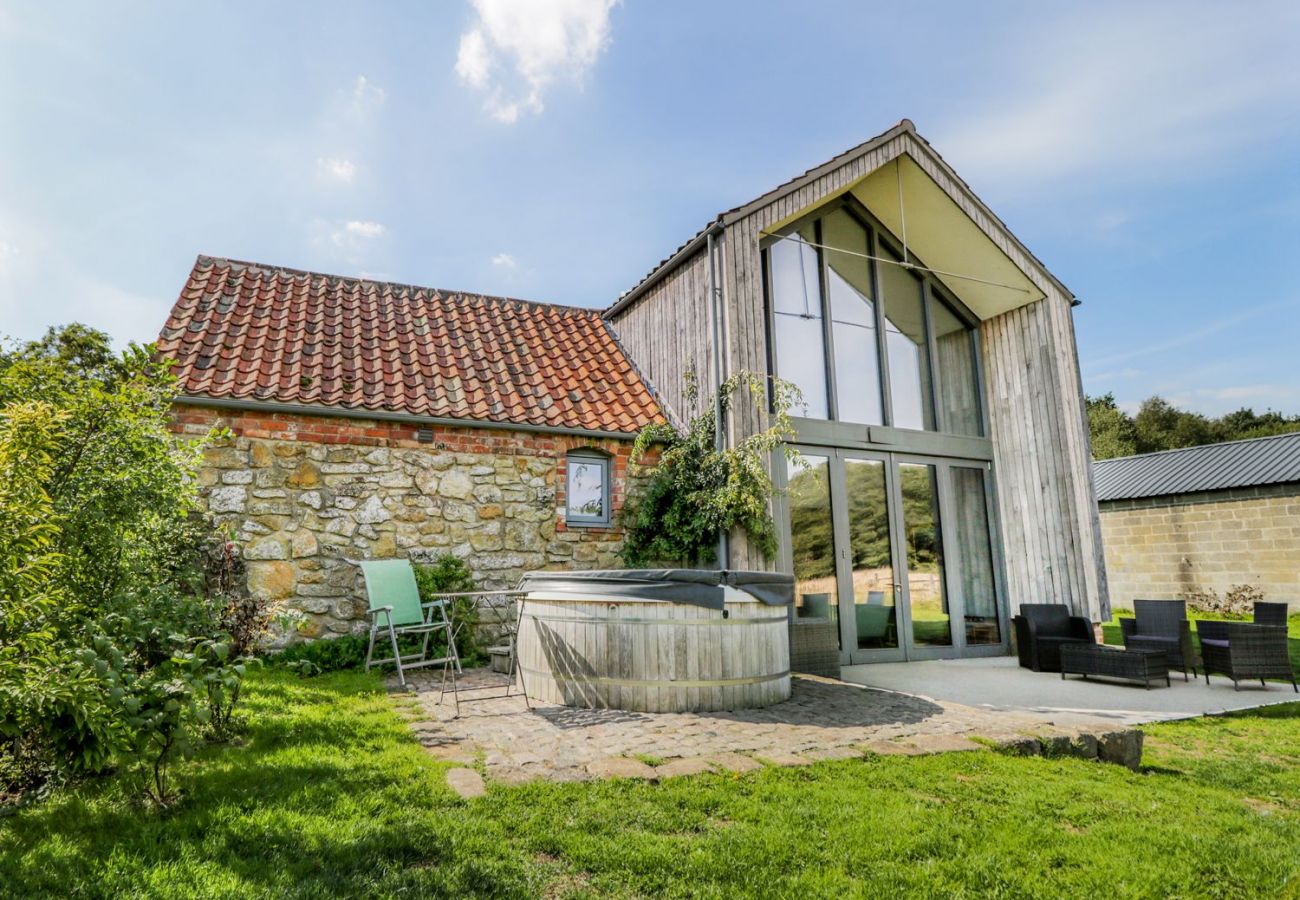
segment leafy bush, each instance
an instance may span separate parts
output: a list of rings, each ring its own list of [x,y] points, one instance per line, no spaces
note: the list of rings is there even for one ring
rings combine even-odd
[[[460,558],[451,554],[442,554],[430,564],[414,566],[416,580],[422,602],[428,602],[438,594],[459,593],[473,593],[480,589],[469,566]],[[449,610],[449,616],[457,630],[457,652],[463,662],[476,660],[482,652],[477,633],[480,618],[476,599],[468,597],[460,597],[452,600]]]
[[[345,635],[339,637],[319,640],[293,645],[270,656],[266,661],[270,664],[295,668],[302,674],[309,675],[358,668],[365,663],[368,637],[356,635]]]
[[[73,325],[0,353],[0,795],[104,770],[117,761],[150,770],[146,793],[162,804],[175,795],[166,783],[166,763],[212,721],[228,729],[239,692],[229,686],[242,675],[227,628],[245,648],[263,613],[230,594],[206,549],[215,541],[210,525],[195,513],[196,472],[203,442],[178,442],[168,430],[175,387],[166,362],[154,358],[151,348],[134,346],[119,356],[112,352],[106,334]]]
[[[795,434],[788,412],[799,399],[799,390],[790,383],[741,371],[727,380],[702,411],[697,412],[683,433],[670,424],[650,425],[639,434],[633,448],[634,475],[644,476],[633,490],[620,518],[626,534],[621,553],[623,561],[631,567],[665,564],[699,565],[714,562],[719,534],[742,528],[762,554],[771,557],[776,551],[775,527],[769,505],[774,490],[768,467],[770,455]],[[766,401],[771,388],[772,426],[746,438],[730,449],[716,449],[718,409],[725,415],[739,390],[747,391],[755,404]],[[687,402],[693,405],[699,396],[694,373],[687,372]],[[654,447],[660,448],[658,463],[647,472],[641,463]]]

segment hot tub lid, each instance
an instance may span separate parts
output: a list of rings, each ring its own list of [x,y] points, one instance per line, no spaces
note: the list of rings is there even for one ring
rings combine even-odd
[[[520,588],[526,591],[552,591],[617,597],[640,598],[690,604],[715,609],[723,609],[725,597],[724,586],[729,586],[742,591],[769,605],[788,605],[793,602],[794,580],[792,575],[768,572],[689,569],[638,569],[634,570],[544,571],[525,573]]]

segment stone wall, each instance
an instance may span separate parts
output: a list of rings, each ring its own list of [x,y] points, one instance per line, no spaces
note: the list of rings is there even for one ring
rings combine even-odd
[[[345,559],[407,557],[420,562],[448,552],[466,560],[484,589],[512,588],[526,570],[619,567],[620,529],[566,526],[563,508],[565,454],[576,448],[594,448],[611,456],[613,509],[622,505],[631,440],[598,440],[515,430],[433,426],[421,441],[417,425],[397,422],[221,410],[178,404],[173,429],[183,434],[202,435],[215,426],[226,426],[233,435],[209,447],[200,475],[202,503],[218,523],[231,528],[243,547],[252,591],[302,614],[297,634],[280,635],[279,642],[364,631],[366,601],[358,570]]]
[[[1099,505],[1112,600],[1117,607],[1131,608],[1133,598],[1173,599],[1187,593],[1211,590],[1222,596],[1234,585],[1249,584],[1261,590],[1267,600],[1288,602],[1300,613],[1300,485],[1292,484],[1136,500],[1106,502]]]

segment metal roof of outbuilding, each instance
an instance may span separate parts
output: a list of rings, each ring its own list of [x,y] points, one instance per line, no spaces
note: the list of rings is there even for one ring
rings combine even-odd
[[[1300,482],[1300,432],[1193,447],[1093,462],[1098,501],[1102,502],[1293,482]]]

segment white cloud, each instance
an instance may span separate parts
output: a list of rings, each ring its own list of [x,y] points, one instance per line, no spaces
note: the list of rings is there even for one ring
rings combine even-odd
[[[374,84],[364,75],[358,75],[352,86],[351,95],[354,104],[360,109],[381,105],[386,101],[386,92],[380,87]]]
[[[510,254],[502,252],[495,255],[491,261],[493,266],[512,270],[517,268],[517,262],[514,257]]]
[[[352,238],[369,240],[381,237],[386,233],[386,228],[381,222],[353,220],[345,223],[342,230],[334,234],[335,243]]]
[[[1293,128],[1300,109],[1300,67],[1280,62],[1294,59],[1300,6],[1289,0],[1252,4],[1249,13],[1233,5],[1206,3],[1092,5],[1055,18],[1037,32],[1013,34],[1007,46],[997,48],[1000,84],[990,104],[971,104],[966,117],[935,138],[956,169],[1001,186],[1083,177],[1143,179],[1192,172],[1212,160],[1223,160],[1239,150],[1263,144]]]
[[[470,0],[477,16],[461,37],[455,67],[456,74],[468,86],[484,94],[484,110],[496,121],[508,124],[515,122],[524,111],[542,113],[544,91],[555,81],[564,79],[580,83],[610,42],[610,12],[619,0]]]
[[[318,172],[326,177],[346,183],[351,183],[356,175],[357,165],[348,159],[318,158],[317,163]]]
[[[322,253],[325,259],[332,263],[342,262],[355,267],[363,267],[372,262],[373,252],[379,245],[380,240],[389,234],[388,228],[380,222],[367,220],[348,220],[344,221],[317,219],[309,223],[309,239],[312,246]]]

